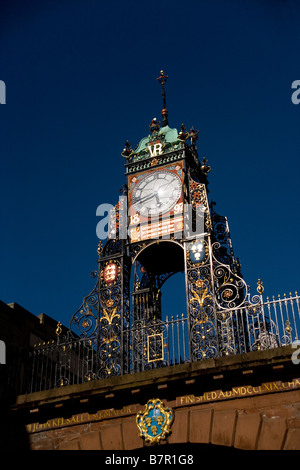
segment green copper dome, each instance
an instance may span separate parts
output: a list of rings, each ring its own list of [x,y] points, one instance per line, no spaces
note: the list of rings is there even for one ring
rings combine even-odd
[[[161,128],[160,129],[157,133],[157,136],[159,140],[163,135],[164,139],[164,142],[167,144],[174,143],[178,141],[178,133],[176,128],[171,129],[168,125]],[[153,140],[153,134],[146,137],[145,137],[140,141],[138,146],[135,150],[136,155],[137,154],[147,148]]]

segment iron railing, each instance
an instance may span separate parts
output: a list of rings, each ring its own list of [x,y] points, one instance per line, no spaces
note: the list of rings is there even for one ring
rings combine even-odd
[[[268,297],[266,302],[261,301],[255,304],[247,304],[240,307],[219,311],[217,315],[219,326],[219,355],[239,354],[257,350],[272,349],[291,344],[299,339],[300,325],[300,306],[299,302],[300,298],[297,294],[294,296],[275,299],[275,296],[271,301]]]
[[[300,327],[300,297],[297,293],[293,296],[275,299],[245,304],[241,307],[217,311],[211,333],[218,348],[211,348],[208,340],[206,349],[199,347],[208,331],[204,329],[205,321],[199,317],[196,334],[191,331],[189,320],[186,316],[168,317],[162,320],[141,320],[122,332],[123,358],[119,368],[110,369],[107,364],[103,365],[103,360],[97,336],[77,338],[70,334],[58,337],[57,341],[32,350],[27,370],[28,379],[24,392],[29,393],[75,384],[111,376],[145,371],[150,369],[190,362],[195,360],[204,360],[208,358],[239,354],[268,349],[272,349],[291,344],[299,339]],[[195,356],[193,349],[197,349],[198,344],[199,354]]]

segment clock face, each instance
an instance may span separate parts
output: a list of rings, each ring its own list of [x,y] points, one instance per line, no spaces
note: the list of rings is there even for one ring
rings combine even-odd
[[[132,193],[132,201],[135,211],[144,216],[154,216],[165,213],[171,210],[177,202],[181,195],[182,185],[180,177],[170,171],[164,170],[153,172],[143,177],[137,184]]]

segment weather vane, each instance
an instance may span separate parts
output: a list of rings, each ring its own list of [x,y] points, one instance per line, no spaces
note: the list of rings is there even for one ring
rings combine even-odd
[[[160,75],[157,79],[160,83],[162,87],[163,105],[165,109],[166,107],[166,97],[165,90],[164,86],[168,78],[168,76],[164,75],[164,71],[162,70],[160,71]]]
[[[168,121],[167,119],[168,113],[166,107],[166,97],[165,88],[164,86],[168,78],[168,76],[164,74],[164,72],[162,69],[160,72],[160,75],[157,79],[160,83],[162,87],[163,106],[162,114],[163,116],[163,126],[164,126],[168,125]]]

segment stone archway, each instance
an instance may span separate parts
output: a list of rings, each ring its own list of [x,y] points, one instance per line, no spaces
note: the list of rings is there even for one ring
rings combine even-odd
[[[13,408],[14,418],[24,424],[31,450],[116,450],[137,451],[148,448],[156,452],[164,445],[173,448],[178,445],[221,446],[229,449],[262,450],[300,450],[300,380],[297,367],[291,363],[291,346],[275,350],[251,352],[247,354],[167,367],[64,387],[17,397],[17,401]],[[150,447],[140,435],[136,420],[137,415],[144,410],[148,399],[159,398],[165,406],[173,409],[174,421],[164,441]]]

